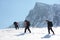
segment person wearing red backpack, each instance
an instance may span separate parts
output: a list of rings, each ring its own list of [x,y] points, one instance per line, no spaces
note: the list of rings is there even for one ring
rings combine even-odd
[[[19,29],[18,24],[18,22],[14,22],[13,24],[14,24],[16,30]]]
[[[27,28],[28,30],[31,34],[31,30],[29,28],[30,24],[31,23],[27,20],[24,21],[25,26],[25,30],[24,33],[26,33]]]

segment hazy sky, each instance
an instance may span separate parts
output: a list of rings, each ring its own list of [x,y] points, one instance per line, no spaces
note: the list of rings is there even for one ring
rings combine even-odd
[[[57,4],[55,3],[60,4],[60,1],[58,0],[0,0],[0,28],[4,28],[10,26],[12,24],[13,24],[14,21],[20,22],[18,21],[24,21],[25,18],[28,14],[30,9],[34,9],[33,8],[36,2],[40,2],[50,4],[55,4],[53,3]]]

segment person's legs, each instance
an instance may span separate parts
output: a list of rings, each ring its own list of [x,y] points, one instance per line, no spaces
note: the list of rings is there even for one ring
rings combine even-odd
[[[26,33],[27,28],[26,27],[24,33]]]
[[[16,24],[15,27],[16,31],[18,27]]]
[[[16,31],[17,29],[17,27],[15,26]]]
[[[18,29],[20,28],[18,27],[17,27]]]
[[[16,25],[16,28],[19,29],[18,25]]]
[[[28,26],[28,30],[31,34],[31,32]]]
[[[53,30],[52,30],[52,26],[51,28],[52,33],[53,31],[53,34],[55,34]]]
[[[48,26],[48,34],[50,34],[50,28]]]

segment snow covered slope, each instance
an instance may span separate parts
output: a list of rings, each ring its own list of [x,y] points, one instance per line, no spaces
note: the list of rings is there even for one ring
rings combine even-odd
[[[52,32],[49,36],[47,33],[49,32],[47,32],[47,28],[30,28],[32,32],[33,33],[29,33],[28,30],[26,34],[24,34],[24,28],[20,28],[19,30],[15,30],[14,28],[4,29],[0,29],[0,40],[60,40],[60,32],[59,34],[60,30],[60,27],[56,27],[58,28],[53,28],[55,33],[55,35],[52,35]]]

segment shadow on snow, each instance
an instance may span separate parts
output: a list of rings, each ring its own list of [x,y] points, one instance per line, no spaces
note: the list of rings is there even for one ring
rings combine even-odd
[[[17,35],[15,36],[21,36],[25,34],[26,33],[22,33]]]
[[[50,38],[52,36],[48,34],[46,34],[46,35],[41,38]]]

